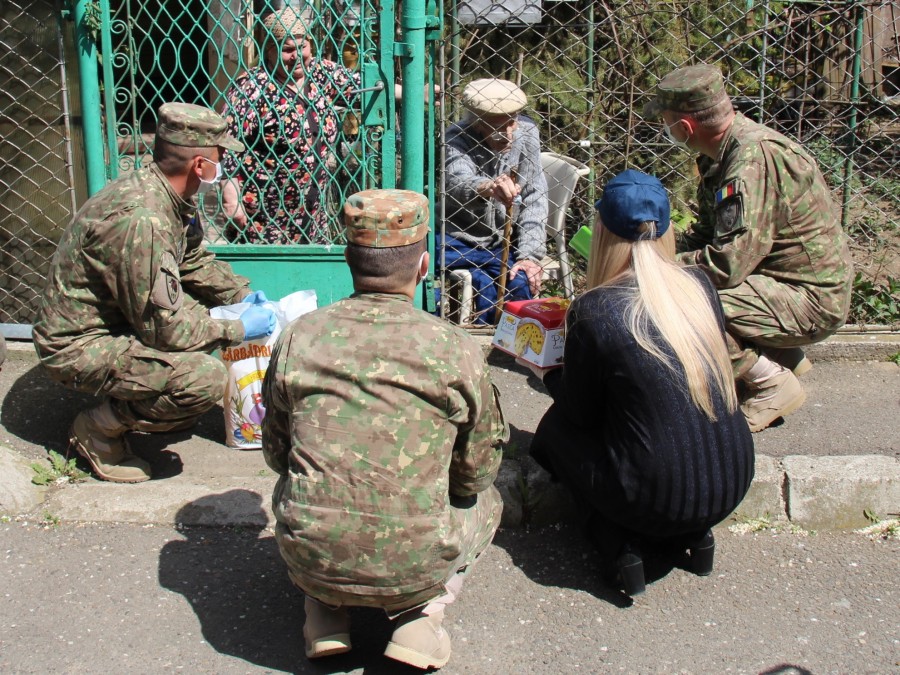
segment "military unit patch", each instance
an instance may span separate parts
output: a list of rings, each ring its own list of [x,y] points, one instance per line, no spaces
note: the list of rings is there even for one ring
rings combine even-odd
[[[722,203],[722,201],[739,193],[737,181],[734,181],[727,184],[715,193],[715,200],[716,204]]]
[[[160,263],[150,297],[151,302],[158,307],[172,311],[176,311],[181,307],[183,296],[178,267],[174,257],[170,252],[164,252],[160,258]]]

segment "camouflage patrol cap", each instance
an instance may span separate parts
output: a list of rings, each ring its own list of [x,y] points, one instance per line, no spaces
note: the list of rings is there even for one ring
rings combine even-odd
[[[245,146],[227,132],[225,119],[214,111],[201,106],[184,103],[165,103],[159,108],[158,115],[157,137],[175,145],[190,147],[215,147],[220,146],[233,151],[242,152]]]
[[[655,98],[644,107],[643,116],[649,119],[658,119],[664,110],[679,113],[694,113],[711,108],[727,98],[723,76],[717,67],[705,65],[697,65],[676,69],[661,79],[657,85]]]
[[[485,78],[472,81],[464,89],[462,95],[462,103],[465,108],[479,115],[509,115],[517,113],[524,108],[527,102],[527,96],[514,82],[501,79]]]
[[[413,191],[393,189],[376,189],[359,192],[349,197],[344,207],[344,220],[347,242],[361,246],[380,248],[410,245],[423,240],[429,231],[429,202],[426,196]]]

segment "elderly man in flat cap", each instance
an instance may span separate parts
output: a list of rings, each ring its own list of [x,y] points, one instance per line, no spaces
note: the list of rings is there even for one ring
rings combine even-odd
[[[267,415],[262,426],[264,455],[270,467],[280,475],[273,499],[277,540],[292,580],[305,594],[305,654],[312,659],[351,650],[349,606],[382,607],[397,623],[385,652],[388,657],[423,669],[443,667],[450,658],[450,637],[442,625],[445,606],[453,602],[478,555],[488,546],[499,523],[502,503],[494,484],[508,432],[481,348],[466,332],[412,306],[416,287],[428,271],[429,200],[418,193],[402,190],[370,190],[354,194],[344,206],[347,245],[345,255],[353,279],[354,295],[297,319],[279,336],[262,389]]]
[[[726,318],[729,347],[735,376],[744,386],[743,410],[752,431],[758,431],[802,406],[806,396],[796,376],[811,367],[799,347],[825,339],[843,325],[848,313],[853,272],[848,245],[826,182],[815,161],[798,143],[735,112],[719,69],[700,65],[677,69],[662,79],[644,113],[649,117],[662,119],[665,134],[674,144],[700,154],[697,163],[701,178],[698,190],[699,220],[679,241],[679,259],[683,264],[700,266],[717,286]]]
[[[46,288],[33,331],[33,341],[42,364],[51,378],[76,391],[104,396],[101,404],[77,415],[70,431],[71,446],[87,459],[99,479],[133,484],[151,478],[150,463],[132,453],[124,435],[130,430],[166,432],[189,428],[199,416],[222,399],[226,382],[225,366],[209,352],[271,333],[275,322],[272,312],[257,305],[266,300],[261,290],[251,294],[247,279],[240,277],[201,245],[202,233],[191,197],[210,188],[220,177],[219,159],[224,149],[238,150],[243,146],[226,132],[225,120],[211,110],[191,104],[165,103],[159,109],[152,165],[126,174],[105,186],[82,206],[62,236],[49,270]],[[207,307],[241,301],[253,304],[238,320],[213,320]]]
[[[540,263],[546,252],[546,228],[548,213],[547,184],[540,164],[540,141],[536,125],[521,112],[528,101],[524,92],[512,82],[498,79],[478,79],[469,83],[463,91],[462,102],[467,112],[462,120],[450,126],[446,132],[445,188],[445,233],[444,264],[447,269],[467,269],[471,271],[476,307],[476,323],[493,323],[498,296],[497,282],[501,274],[507,274],[506,300],[531,299],[541,288],[542,270]],[[504,233],[508,210],[512,209],[513,226],[510,241],[505,241]],[[508,269],[502,269],[503,248],[509,246]]]

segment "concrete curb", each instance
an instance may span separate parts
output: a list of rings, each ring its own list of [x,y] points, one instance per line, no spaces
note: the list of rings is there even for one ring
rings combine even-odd
[[[891,332],[857,332],[839,333],[821,342],[804,347],[805,352],[811,361],[886,361],[900,351],[900,332]],[[492,336],[487,333],[476,333],[472,335],[479,341],[486,353],[490,352]]]
[[[757,455],[754,480],[746,497],[731,516],[730,520],[793,524],[807,530],[849,530],[862,528],[871,524],[867,512],[882,519],[900,513],[900,459],[880,455],[846,456],[789,456],[780,461],[766,455]],[[575,519],[577,515],[574,502],[563,487],[550,481],[547,473],[529,458],[525,460],[504,460],[504,468],[496,483],[504,498],[503,526],[543,525]]]
[[[131,485],[115,484],[89,479],[80,483],[62,485],[48,490],[31,484],[31,468],[16,452],[0,445],[0,512],[11,517],[41,517],[42,512],[69,522],[119,522],[184,526],[271,527],[275,524],[270,502],[275,476],[220,478],[205,485],[181,476]],[[808,530],[851,530],[870,525],[866,512],[885,518],[900,511],[900,459],[879,455],[857,456],[789,456],[780,461],[765,455],[756,456],[756,474],[748,495],[730,518],[734,520],[793,524]],[[496,484],[504,499],[503,527],[543,526],[576,519],[576,506],[568,492],[529,457],[504,460]]]

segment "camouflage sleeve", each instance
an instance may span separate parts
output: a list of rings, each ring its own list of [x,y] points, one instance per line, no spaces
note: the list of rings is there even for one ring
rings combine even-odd
[[[548,187],[540,160],[540,141],[537,127],[531,123],[523,126],[524,137],[522,153],[518,169],[519,173],[519,183],[523,186],[521,194],[522,200],[517,219],[517,228],[518,232],[517,245],[520,259],[531,259],[539,263],[546,253],[546,228],[549,210],[548,205]]]
[[[216,259],[215,255],[203,246],[201,225],[195,220],[188,228],[186,250],[179,269],[182,287],[194,297],[205,299],[212,306],[225,305],[237,303],[250,292],[249,279],[235,274],[229,264]]]
[[[263,403],[267,411],[261,426],[263,455],[268,466],[279,475],[287,475],[291,445],[291,406],[284,393],[284,383],[281,353],[290,354],[290,347],[282,347],[285,342],[290,342],[292,330],[285,330],[276,341],[264,379],[262,389]]]
[[[452,454],[449,476],[450,480],[450,493],[457,496],[467,496],[479,493],[493,484],[502,460],[502,445],[509,439],[509,430],[500,405],[499,392],[491,381],[490,372],[479,345],[464,345],[460,339],[459,348],[454,352],[460,355],[460,378],[455,384],[451,384],[451,398],[457,401],[450,413],[451,422],[457,423],[458,431]]]
[[[222,321],[212,319],[201,305],[185,303],[174,238],[158,215],[143,209],[136,209],[128,215],[127,227],[118,230],[125,233],[122,248],[121,263],[112,270],[116,279],[110,281],[120,309],[134,329],[142,344],[165,351],[211,351],[216,348],[240,342],[243,338],[244,330],[240,320]]]
[[[735,172],[725,177],[715,195],[714,203],[710,204],[713,230],[712,242],[708,243],[697,250],[679,254],[679,262],[696,265],[702,268],[719,289],[736,287],[752,273],[771,250],[773,243],[773,224],[777,222],[780,216],[776,207],[778,190],[777,186],[769,185],[765,163],[761,160],[742,163]]]

